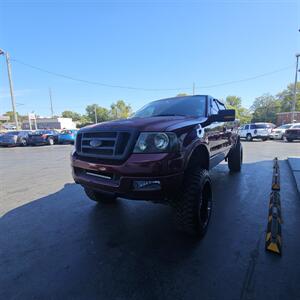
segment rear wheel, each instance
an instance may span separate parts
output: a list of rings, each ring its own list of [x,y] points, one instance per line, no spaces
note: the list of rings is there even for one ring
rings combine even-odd
[[[252,139],[253,139],[251,134],[249,132],[246,136],[246,140],[248,141],[252,141]]]
[[[105,194],[100,192],[98,192],[89,188],[86,188],[84,189],[87,196],[92,200],[99,203],[103,203],[107,204],[115,202],[116,198],[114,195]]]
[[[188,170],[184,181],[183,192],[174,199],[175,212],[178,229],[190,235],[201,237],[206,233],[211,214],[212,204],[212,190],[210,177],[208,171],[199,167],[195,167],[189,170]]]
[[[54,139],[51,137],[49,137],[48,140],[48,144],[50,145],[54,145]]]
[[[228,155],[228,166],[230,171],[233,172],[239,172],[241,169],[243,158],[243,151],[242,146],[240,142],[240,140],[238,140],[236,144],[230,151]]]
[[[293,142],[293,139],[289,138],[286,138],[287,142]]]

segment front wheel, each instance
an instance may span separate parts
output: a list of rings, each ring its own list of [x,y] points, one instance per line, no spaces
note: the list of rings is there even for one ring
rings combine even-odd
[[[107,204],[115,202],[116,198],[115,196],[98,192],[89,188],[86,188],[84,189],[87,196],[92,200],[99,203],[103,203]]]
[[[190,235],[193,235],[199,237],[203,237],[207,230],[207,229],[211,215],[212,205],[212,190],[210,177],[208,171],[199,167],[195,167],[187,171],[184,182],[183,192],[174,199],[175,212],[178,229]]]
[[[293,142],[293,139],[289,138],[286,138],[287,142]]]
[[[27,146],[27,140],[26,139],[22,139],[21,142],[21,146]]]
[[[230,171],[233,172],[238,172],[241,170],[243,158],[243,151],[242,146],[240,142],[240,140],[238,140],[236,144],[230,151],[228,155],[228,166]]]

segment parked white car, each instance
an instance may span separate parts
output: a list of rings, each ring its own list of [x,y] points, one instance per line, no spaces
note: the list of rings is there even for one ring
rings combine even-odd
[[[275,125],[271,123],[254,123],[250,124],[247,124],[239,128],[239,134],[241,138],[245,138],[247,141],[251,141],[254,139],[261,139],[264,141],[268,139],[269,139],[271,133],[273,128],[275,127]]]
[[[294,128],[295,126],[299,126],[300,124],[300,123],[294,123],[292,124],[285,124],[278,127],[272,130],[272,131],[270,135],[270,139],[284,139],[285,130]]]

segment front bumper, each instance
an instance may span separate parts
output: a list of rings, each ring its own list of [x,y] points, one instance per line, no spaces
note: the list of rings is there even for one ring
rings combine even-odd
[[[90,188],[102,192],[112,193],[118,196],[133,199],[153,200],[161,201],[176,194],[181,189],[183,177],[183,163],[182,158],[172,154],[132,154],[122,165],[111,165],[87,162],[79,158],[74,153],[71,157],[74,181],[84,187]],[[134,181],[159,181],[161,186],[157,189],[137,189],[134,185]],[[97,175],[91,175],[92,172]],[[109,179],[104,177],[112,177]]]
[[[292,133],[288,134],[285,134],[285,138],[290,139],[296,140],[300,140],[300,134],[297,134]]]
[[[66,143],[73,144],[75,140],[74,138],[60,137],[58,139],[59,144],[60,143]]]
[[[271,133],[270,135],[270,139],[282,139],[283,135],[283,133]]]

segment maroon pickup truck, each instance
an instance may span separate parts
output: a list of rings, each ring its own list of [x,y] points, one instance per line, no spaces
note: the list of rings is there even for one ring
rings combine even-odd
[[[164,99],[152,102],[142,108],[129,119],[106,122],[82,128],[78,133],[75,145],[75,149],[71,157],[74,181],[83,186],[88,197],[95,201],[103,203],[112,202],[118,197],[140,200],[150,200],[154,202],[167,203],[174,207],[176,219],[179,228],[185,232],[201,237],[205,234],[210,219],[212,206],[212,190],[209,170],[224,160],[228,161],[229,170],[233,172],[240,171],[242,163],[242,148],[239,137],[232,126],[235,116],[235,110],[226,109],[223,103],[213,97],[205,95],[196,95]]]

